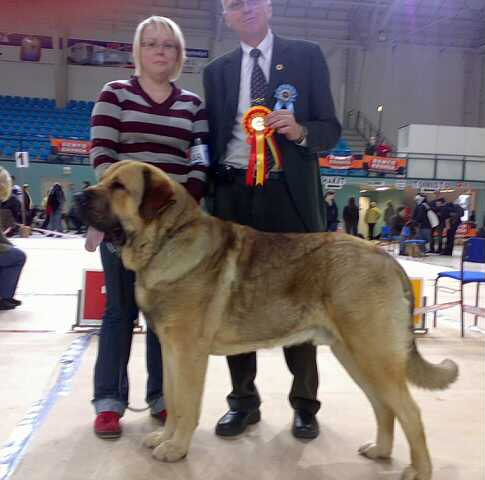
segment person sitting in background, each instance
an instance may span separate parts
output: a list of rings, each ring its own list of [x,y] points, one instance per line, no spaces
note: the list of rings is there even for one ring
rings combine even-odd
[[[351,235],[357,236],[359,219],[359,209],[355,202],[355,197],[349,197],[348,204],[344,207],[343,212],[343,218],[345,226],[346,233]]]
[[[376,137],[374,136],[372,136],[370,137],[365,149],[365,154],[368,155],[374,156],[376,152]]]
[[[391,153],[392,149],[390,145],[384,144],[380,144],[376,147],[376,151],[375,155],[382,157],[386,157]]]
[[[337,205],[335,201],[335,191],[330,191],[325,193],[324,200],[326,211],[326,217],[327,223],[326,232],[336,232],[338,225],[338,209]]]
[[[0,310],[11,310],[22,304],[21,301],[14,298],[20,275],[26,260],[26,256],[24,252],[13,245],[3,234],[3,228],[0,224]],[[11,197],[11,181],[10,176],[6,170],[0,167],[0,201],[4,201]]]
[[[11,237],[15,235],[19,232],[19,226],[22,222],[22,210],[21,203],[16,196],[12,192],[8,198],[1,204],[1,208],[9,211],[10,213],[11,222],[7,231],[3,231],[7,237]]]
[[[364,220],[368,225],[368,232],[369,240],[374,240],[375,236],[375,226],[381,216],[381,211],[377,206],[376,202],[371,201],[368,209],[365,214]]]

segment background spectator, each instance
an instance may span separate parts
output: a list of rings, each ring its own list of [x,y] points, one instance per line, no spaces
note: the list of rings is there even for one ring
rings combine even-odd
[[[368,209],[365,214],[364,220],[368,225],[368,234],[369,240],[373,240],[375,237],[375,226],[381,216],[381,211],[377,206],[376,202],[371,201]]]
[[[336,232],[338,225],[338,209],[337,205],[335,201],[335,191],[330,191],[325,193],[324,200],[326,211],[326,219],[327,223],[326,230],[328,232]]]
[[[351,234],[357,237],[359,218],[359,208],[355,202],[355,197],[349,197],[348,204],[344,207],[343,212],[343,218],[345,226],[346,233]]]

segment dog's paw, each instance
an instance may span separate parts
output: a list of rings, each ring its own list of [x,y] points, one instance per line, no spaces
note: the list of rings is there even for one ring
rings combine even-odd
[[[187,454],[187,449],[176,444],[169,439],[158,446],[153,450],[152,456],[157,459],[166,462],[175,462],[180,460],[184,458]]]
[[[374,442],[370,442],[363,445],[358,449],[358,453],[371,459],[386,459],[390,458],[390,452],[385,452],[380,449]]]
[[[413,465],[409,465],[403,472],[401,476],[401,480],[431,480],[432,477],[431,470],[427,473],[423,473],[419,474]]]
[[[154,448],[161,444],[163,440],[163,431],[155,431],[150,433],[144,438],[143,443],[144,446],[150,448]]]

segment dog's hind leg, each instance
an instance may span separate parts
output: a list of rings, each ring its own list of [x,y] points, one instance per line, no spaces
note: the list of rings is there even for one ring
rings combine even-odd
[[[385,394],[385,400],[395,413],[407,438],[410,447],[411,455],[411,465],[406,468],[401,476],[402,480],[430,480],[432,476],[432,466],[431,461],[427,447],[424,429],[422,422],[419,408],[411,396],[407,384],[404,384],[388,390]]]
[[[393,412],[382,400],[377,393],[375,387],[368,381],[355,361],[352,355],[343,343],[339,342],[331,346],[333,353],[356,383],[358,384],[367,396],[373,408],[377,423],[377,435],[376,442],[370,442],[359,447],[359,453],[372,459],[385,458],[389,458],[391,454],[393,445],[394,424],[395,416]]]
[[[201,403],[208,360],[208,350],[197,344],[197,341],[192,338],[185,332],[180,332],[175,336],[177,341],[172,340],[170,335],[164,335],[163,341],[165,342],[163,348],[169,348],[170,368],[173,380],[172,387],[172,405],[167,405],[167,409],[172,408],[172,413],[176,417],[175,430],[170,438],[156,447],[153,452],[153,456],[161,461],[174,462],[186,456],[195,429],[199,420]],[[185,340],[180,342],[181,337]],[[172,414],[168,412],[168,416]]]
[[[404,358],[400,358],[399,352],[383,351],[377,356],[375,350],[370,352],[361,348],[358,342],[353,342],[350,349],[339,343],[332,347],[337,357],[366,392],[374,408],[378,424],[378,432],[376,445],[369,447],[364,446],[362,453],[373,458],[384,456],[389,453],[392,441],[391,428],[391,415],[397,417],[402,427],[408,441],[411,453],[411,465],[404,470],[401,480],[431,480],[432,466],[426,443],[425,435],[419,409],[410,394],[406,379],[406,363]],[[367,386],[371,386],[370,391],[366,390]]]

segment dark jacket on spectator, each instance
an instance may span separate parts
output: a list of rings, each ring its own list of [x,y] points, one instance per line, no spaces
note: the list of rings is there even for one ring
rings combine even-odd
[[[407,223],[405,218],[398,214],[397,214],[392,217],[391,222],[392,236],[400,236],[403,228],[406,224]]]
[[[420,228],[427,229],[431,229],[430,223],[428,219],[427,212],[430,207],[424,200],[421,204],[416,206],[413,212],[412,220],[415,226]]]

